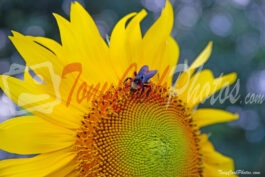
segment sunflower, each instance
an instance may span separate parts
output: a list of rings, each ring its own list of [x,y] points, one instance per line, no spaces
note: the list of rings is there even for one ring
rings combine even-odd
[[[69,21],[57,14],[54,14],[60,30],[61,44],[49,38],[26,36],[14,31],[10,39],[26,62],[23,80],[3,74],[0,79],[0,85],[5,94],[30,114],[8,120],[0,124],[0,149],[12,153],[25,155],[37,154],[29,158],[8,159],[0,161],[0,176],[56,176],[121,176],[125,177],[136,176],[146,177],[163,176],[223,176],[219,171],[230,171],[234,169],[233,160],[215,151],[214,147],[208,140],[208,136],[200,132],[200,128],[211,124],[229,121],[237,119],[237,115],[221,110],[209,108],[197,109],[199,103],[221,89],[233,83],[236,79],[236,73],[227,74],[216,79],[210,70],[197,71],[209,58],[212,47],[211,41],[190,66],[183,71],[174,83],[172,79],[179,54],[178,45],[170,35],[173,24],[173,8],[168,0],[160,16],[142,37],[140,23],[147,14],[145,10],[127,15],[116,24],[108,42],[104,41],[91,17],[78,2],[72,2]]]

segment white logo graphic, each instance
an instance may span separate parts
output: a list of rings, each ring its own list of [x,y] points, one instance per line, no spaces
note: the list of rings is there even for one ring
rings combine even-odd
[[[52,92],[48,92],[53,94],[51,95],[47,93],[41,93],[41,88],[39,94],[31,94],[37,91],[29,89],[17,96],[17,104],[25,109],[29,112],[39,112],[43,113],[48,114],[52,113],[54,106],[59,104],[61,102],[61,98],[60,94],[59,89],[61,78],[60,76],[55,74],[53,68],[52,64],[49,62],[45,62],[39,64],[27,67],[34,71],[40,70],[45,71],[45,76],[40,75],[38,74],[33,76],[34,82],[32,83],[36,84],[36,87],[42,88],[49,84],[49,88],[53,88]],[[12,76],[16,76],[25,73],[23,72],[28,72],[23,65],[17,64],[12,64],[9,71],[2,76],[3,84],[3,90],[7,96],[11,97],[10,89],[23,89],[21,88],[9,88],[8,77]],[[11,112],[13,116],[22,115],[26,112],[20,109],[15,106],[9,102],[2,98],[4,102],[8,103]],[[45,83],[45,78],[50,80],[49,82]],[[42,89],[43,91],[48,90]],[[31,73],[26,73],[29,74]]]

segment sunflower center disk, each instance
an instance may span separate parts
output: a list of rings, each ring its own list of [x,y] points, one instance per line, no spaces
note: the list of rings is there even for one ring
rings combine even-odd
[[[85,116],[81,126],[78,132],[75,147],[78,153],[79,165],[80,173],[84,176],[140,176],[138,177],[159,176],[200,176],[201,172],[201,160],[198,145],[198,130],[193,124],[190,115],[190,110],[176,97],[169,100],[168,90],[161,86],[154,86],[148,94],[148,96],[140,90],[132,93],[126,88],[111,88],[104,94],[98,97],[89,109],[89,113]]]

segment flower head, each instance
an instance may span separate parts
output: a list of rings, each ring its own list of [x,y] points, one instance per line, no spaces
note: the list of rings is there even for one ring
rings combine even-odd
[[[170,35],[173,24],[173,12],[171,4],[167,1],[161,15],[145,34],[141,33],[140,23],[146,15],[146,10],[129,14],[120,20],[114,28],[108,44],[102,38],[93,20],[80,4],[74,1],[71,6],[70,21],[54,13],[60,30],[61,44],[47,38],[26,36],[14,31],[10,38],[13,43],[26,62],[26,66],[23,80],[4,75],[0,79],[0,86],[7,95],[20,106],[32,113],[32,115],[16,117],[0,124],[0,149],[13,153],[22,154],[39,154],[31,158],[0,160],[0,176],[220,176],[218,170],[233,170],[233,160],[215,151],[211,143],[207,139],[207,135],[199,133],[201,127],[215,123],[235,120],[238,116],[218,109],[195,109],[199,103],[222,88],[231,84],[235,81],[236,77],[234,73],[223,76],[219,78],[214,78],[210,70],[194,71],[207,61],[210,55],[212,46],[211,41],[192,64],[179,77],[176,82],[171,81],[179,53],[178,45]],[[207,85],[208,91],[203,87],[196,87]],[[36,81],[36,77],[42,80]],[[35,73],[34,78],[31,71]]]

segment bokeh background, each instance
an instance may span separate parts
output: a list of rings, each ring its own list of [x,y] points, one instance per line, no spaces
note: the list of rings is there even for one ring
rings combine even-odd
[[[231,123],[224,123],[207,127],[202,130],[210,134],[210,139],[214,144],[217,150],[234,159],[236,170],[253,171],[257,171],[262,174],[257,176],[265,176],[265,58],[265,1],[261,0],[171,0],[173,4],[175,13],[175,23],[172,35],[178,42],[181,50],[180,61],[182,64],[185,60],[191,63],[209,41],[213,41],[214,45],[212,55],[208,63],[203,67],[212,69],[216,77],[233,71],[237,72],[240,85],[239,93],[240,98],[237,102],[231,103],[228,99],[223,103],[216,102],[213,106],[208,99],[201,107],[210,107],[220,108],[239,113],[240,119]],[[56,12],[68,18],[69,10],[70,0],[41,0],[35,1],[13,0],[0,0],[0,73],[8,72],[11,64],[17,63],[23,65],[24,62],[14,48],[7,36],[11,34],[11,30],[15,30],[27,35],[44,36],[60,41],[59,31],[52,13]],[[150,26],[159,15],[160,11],[164,4],[164,0],[133,0],[129,1],[119,0],[99,0],[95,1],[81,0],[80,1],[94,18],[103,37],[110,34],[113,27],[116,22],[127,13],[135,11],[139,11],[144,8],[148,10],[149,14],[142,23],[143,33]],[[11,101],[0,92],[0,122],[12,117],[9,106],[6,102]],[[258,102],[246,103],[244,100],[248,94],[253,94],[262,99]],[[15,157],[16,155],[0,151],[0,159]]]

